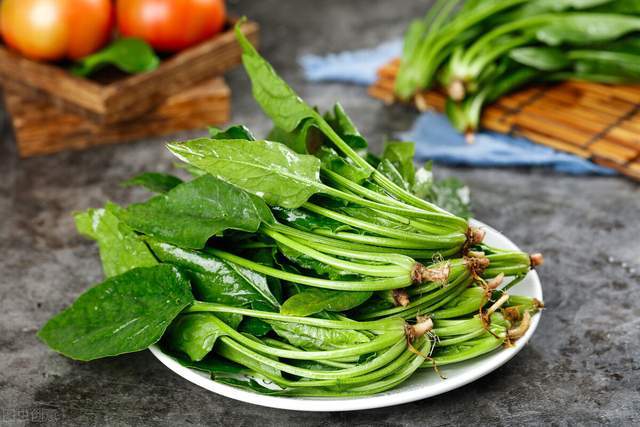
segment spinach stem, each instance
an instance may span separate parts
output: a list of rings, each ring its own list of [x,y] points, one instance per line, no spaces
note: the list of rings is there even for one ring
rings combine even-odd
[[[297,241],[289,238],[277,232],[264,228],[263,233],[284,245],[316,260],[339,269],[341,269],[358,274],[377,277],[394,277],[411,274],[411,269],[403,268],[396,265],[382,265],[362,264],[340,259],[327,255]]]
[[[273,277],[291,282],[314,287],[346,291],[375,291],[409,287],[412,283],[412,278],[408,275],[405,277],[400,276],[396,277],[365,280],[344,281],[340,281],[316,278],[288,272],[261,264],[218,249],[211,248],[207,249],[209,253],[218,257],[254,271]]]

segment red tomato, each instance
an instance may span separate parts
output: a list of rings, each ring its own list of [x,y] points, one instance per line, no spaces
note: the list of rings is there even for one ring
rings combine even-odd
[[[226,19],[226,14],[224,0],[117,0],[117,22],[120,33],[125,36],[141,37],[158,51],[171,52],[178,51],[207,39],[222,30]]]
[[[101,48],[109,38],[113,24],[113,7],[110,0],[3,0],[0,6],[0,26],[5,43],[31,59],[56,60],[64,58],[76,59],[87,55]]]

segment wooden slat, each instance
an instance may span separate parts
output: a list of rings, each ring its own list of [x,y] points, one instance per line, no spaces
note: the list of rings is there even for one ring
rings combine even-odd
[[[632,178],[640,180],[640,85],[619,85],[615,86],[577,81],[568,81],[552,86],[531,86],[502,98],[484,109],[481,124],[485,129],[522,136],[539,143],[589,159],[601,165],[613,168]],[[394,101],[393,84],[400,62],[395,60],[379,69],[380,80],[368,91],[371,95],[388,103]],[[432,108],[443,111],[446,98],[439,92],[422,92],[415,97],[420,102],[415,102],[420,109]]]
[[[64,68],[57,65],[33,61],[16,54],[0,44],[0,79],[4,85],[9,80],[15,85],[31,88],[34,92],[49,96],[59,105],[83,114],[95,121],[103,123],[115,123],[143,114],[164,102],[166,98],[173,96],[204,81],[220,75],[225,71],[240,63],[241,50],[236,41],[232,28],[233,20],[228,23],[225,31],[208,40],[163,60],[155,71],[113,79],[110,75],[104,83],[73,76]],[[243,24],[242,30],[252,43],[257,44],[259,28],[257,24],[249,21]]]
[[[53,153],[58,151],[83,149],[95,145],[124,142],[145,137],[171,134],[181,130],[194,129],[227,122],[230,115],[230,90],[220,77],[196,86],[170,98],[151,112],[135,119],[114,124],[102,124],[89,120],[85,116],[59,108],[47,97],[35,96],[29,92],[21,92],[11,88],[5,88],[5,105],[11,117],[20,155],[24,157]]]

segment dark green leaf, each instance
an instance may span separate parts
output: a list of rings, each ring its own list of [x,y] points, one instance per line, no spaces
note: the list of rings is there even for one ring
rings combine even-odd
[[[277,207],[271,209],[276,218],[283,223],[305,231],[312,231],[318,229],[323,229],[330,230],[334,232],[349,230],[350,227],[338,221],[325,217],[319,215],[309,211],[301,209],[288,209]]]
[[[370,340],[366,335],[361,332],[353,330],[333,329],[329,329],[289,322],[269,321],[277,335],[284,339],[293,345],[306,350],[329,350],[350,347],[356,344],[369,342]]]
[[[258,303],[262,302],[271,307],[279,307],[279,303],[271,293],[266,280],[263,275],[218,258],[211,254],[183,249],[166,243],[149,240],[149,246],[155,255],[163,262],[175,265],[188,272],[193,283],[194,293],[199,300],[224,304],[238,307],[243,306],[252,306]]]
[[[284,80],[280,78],[269,63],[260,56],[253,46],[242,33],[239,22],[235,28],[236,37],[243,51],[242,60],[246,71],[252,82],[253,96],[277,127],[287,132],[292,132],[306,118],[314,117],[317,113],[302,100],[297,95]]]
[[[198,249],[204,247],[211,236],[220,235],[224,230],[231,229],[255,232],[263,221],[272,221],[269,209],[262,201],[232,185],[207,174],[192,181],[181,184],[165,194],[157,196],[143,203],[130,205],[120,213],[120,218],[133,229],[145,234],[183,247]]]
[[[261,337],[267,334],[272,330],[271,325],[259,319],[250,317],[243,319],[238,328],[238,331],[248,333],[252,335],[257,337]]]
[[[415,153],[415,144],[413,143],[396,141],[386,141],[382,159],[390,161],[395,167],[405,181],[412,187],[414,183],[415,173],[415,167],[413,162]]]
[[[372,292],[348,292],[320,289],[304,289],[306,290],[293,296],[284,302],[280,310],[282,314],[294,316],[308,316],[324,310],[334,312],[339,312],[349,310],[362,304],[371,297]]]
[[[323,167],[340,175],[356,183],[361,183],[371,175],[371,172],[360,167],[354,164],[352,160],[348,158],[344,158],[338,155],[334,149],[327,147],[321,147],[315,154],[321,161]]]
[[[350,147],[356,151],[366,150],[369,145],[359,132],[340,104],[336,102],[333,111],[327,112],[324,117],[327,122],[334,130]]]
[[[514,49],[508,54],[511,58],[521,64],[544,71],[555,71],[563,69],[569,66],[571,63],[565,52],[557,48],[532,46]]]
[[[186,354],[193,361],[200,361],[212,350],[217,338],[224,335],[215,322],[215,316],[210,313],[190,313],[178,317],[168,328],[163,340],[170,349]]]
[[[315,153],[319,147],[323,146],[325,142],[325,137],[317,127],[313,120],[305,119],[297,128],[290,132],[285,131],[275,126],[269,134],[267,140],[281,142],[294,151],[301,154]]]
[[[183,366],[205,372],[209,373],[214,376],[217,375],[233,375],[246,374],[250,372],[247,368],[234,362],[222,358],[214,355],[210,354],[200,361],[193,361],[169,350],[163,348],[163,352],[168,354]]]
[[[215,127],[209,127],[208,131],[210,139],[235,140],[233,139],[247,140],[252,141],[256,139],[253,134],[248,128],[243,125],[236,125],[230,127],[225,130],[220,129]]]
[[[377,170],[397,185],[402,188],[406,190],[410,190],[410,183],[405,180],[402,175],[394,165],[392,162],[387,159],[382,159],[377,168]]]
[[[149,172],[138,175],[128,180],[121,183],[122,187],[141,186],[153,192],[160,193],[165,193],[183,182],[180,178],[169,174]]]
[[[46,325],[37,334],[48,346],[70,358],[85,361],[142,350],[157,342],[163,334],[165,330],[181,311],[193,302],[193,298],[188,280],[181,275],[175,267],[164,265],[159,265],[152,267],[140,267],[110,278],[85,292],[69,307],[48,321]]]
[[[538,30],[536,34],[539,40],[551,46],[557,46],[565,43],[579,45],[583,45],[614,40],[628,33],[640,30],[640,17],[611,14],[599,14],[575,13],[573,14],[561,16],[553,20],[546,26]]]
[[[76,227],[81,234],[97,241],[100,251],[100,255],[105,276],[109,277],[118,275],[136,267],[152,266],[158,263],[148,248],[128,226],[120,221],[115,214],[119,208],[116,204],[107,203],[104,209],[90,209],[84,212],[75,214]]]
[[[81,59],[72,67],[71,71],[75,74],[81,76],[87,76],[108,65],[112,65],[125,72],[131,74],[151,71],[157,68],[160,64],[160,60],[151,47],[143,39],[123,37],[117,39],[104,49]]]
[[[215,140],[202,138],[180,143],[174,143],[167,145],[173,153],[184,161],[194,165],[221,179],[237,186],[264,199],[268,204],[291,208],[301,206],[310,196],[323,189],[319,179],[320,161],[313,156],[297,154],[283,144],[269,141]]]

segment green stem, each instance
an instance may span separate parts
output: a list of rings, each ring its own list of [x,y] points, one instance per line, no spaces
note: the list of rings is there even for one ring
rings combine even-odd
[[[364,221],[321,207],[307,201],[303,206],[305,209],[323,216],[366,231],[383,236],[404,240],[423,243],[423,247],[431,249],[448,248],[452,246],[461,245],[466,241],[466,237],[463,233],[444,235],[434,235],[430,236],[393,229]]]
[[[404,268],[393,265],[383,265],[361,264],[340,259],[327,255],[297,241],[291,239],[277,232],[264,228],[263,233],[284,245],[314,259],[330,266],[357,274],[378,277],[396,277],[404,275],[411,275],[412,268]]]
[[[238,314],[261,319],[297,323],[324,328],[333,329],[345,329],[377,331],[404,330],[405,321],[399,318],[388,318],[374,321],[334,320],[324,319],[309,317],[301,317],[285,315],[279,313],[256,310],[249,309],[199,301],[195,301],[194,303],[183,311],[184,313],[199,312],[226,313]]]
[[[411,276],[384,278],[359,281],[340,281],[316,278],[288,272],[261,264],[218,249],[208,248],[209,253],[218,257],[254,271],[273,277],[295,283],[320,288],[347,291],[375,291],[402,288],[412,285]]]

